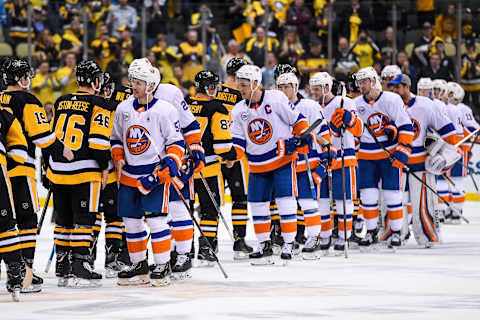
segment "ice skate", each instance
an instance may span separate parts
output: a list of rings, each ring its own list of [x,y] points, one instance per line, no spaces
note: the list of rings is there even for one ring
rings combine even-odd
[[[118,279],[117,284],[121,286],[127,286],[142,285],[150,283],[149,274],[149,268],[147,260],[142,261],[137,263],[134,263],[126,269],[119,272],[118,275]]]
[[[371,251],[374,247],[374,244],[378,242],[376,232],[376,230],[368,230],[364,238],[360,241],[359,245],[361,253],[362,252],[367,252]]]
[[[320,237],[320,249],[322,253],[324,256],[328,256],[330,249],[331,245],[332,237],[328,237],[324,238]]]
[[[23,286],[23,275],[25,272],[25,264],[18,262],[16,263],[12,263],[7,266],[7,281],[6,286],[7,290],[11,295],[14,302],[20,302],[20,293]]]
[[[295,242],[297,242],[299,244],[303,245],[305,244],[307,239],[304,234],[305,230],[305,225],[297,225],[297,234],[296,232]]]
[[[70,252],[57,252],[56,257],[55,274],[58,280],[57,285],[59,287],[66,287],[68,284],[68,280],[71,276],[71,259]]]
[[[191,278],[191,273],[192,263],[188,253],[186,254],[179,254],[177,255],[175,263],[172,268],[172,278],[176,280],[183,280]]]
[[[216,258],[210,247],[207,242],[209,240],[203,239],[201,238],[199,242],[199,250],[197,256],[198,263],[198,267],[213,267],[216,261]],[[215,251],[215,246],[214,249]]]
[[[253,248],[247,245],[244,238],[239,238],[239,239],[235,241],[233,246],[234,256],[234,260],[243,260],[248,259],[248,255],[253,252]]]
[[[168,262],[164,264],[156,264],[155,267],[150,274],[150,279],[152,286],[159,287],[166,286],[170,284],[170,275],[171,271],[169,262]]]
[[[116,278],[119,272],[128,268],[128,265],[119,260],[119,254],[111,253],[110,253],[106,255],[105,262],[105,278]]]
[[[393,252],[397,251],[395,250],[400,247],[402,242],[401,239],[400,231],[392,231],[392,236],[391,234],[389,245],[388,243],[387,248],[392,250]]]
[[[250,261],[252,265],[272,265],[274,264],[273,257],[272,258],[273,254],[272,246],[271,242],[269,240],[259,243],[259,244],[257,248],[257,251],[250,254],[249,257]]]
[[[452,224],[461,224],[461,219],[460,215],[456,212],[452,212],[450,216],[449,223]]]
[[[284,245],[282,247],[282,251],[280,257],[282,261],[284,266],[288,265],[288,262],[291,261],[294,256],[294,249],[295,243],[293,242],[289,243],[284,243]]]
[[[272,247],[273,255],[280,255],[281,253],[281,249],[284,243],[283,236],[282,238],[281,232],[281,228],[279,223],[272,222],[271,227],[271,232],[270,236]]]
[[[315,260],[320,258],[320,240],[319,236],[315,236],[313,237],[309,237],[305,243],[304,247],[302,249],[302,256],[304,260]]]
[[[343,237],[339,237],[336,241],[334,247],[334,255],[336,256],[340,256],[344,254],[345,246],[345,242]]]
[[[101,285],[100,281],[103,276],[95,272],[91,266],[88,260],[83,257],[76,257],[74,253],[72,265],[72,276],[68,282],[68,287],[77,288],[85,288],[100,287]]]
[[[23,286],[21,290],[22,295],[23,294],[28,293],[36,293],[41,292],[42,289],[43,279],[37,275],[32,271],[32,279],[31,284],[27,287]]]
[[[362,239],[362,238],[359,237],[355,231],[353,231],[349,239],[349,248],[352,249],[357,249],[359,246],[359,244]]]

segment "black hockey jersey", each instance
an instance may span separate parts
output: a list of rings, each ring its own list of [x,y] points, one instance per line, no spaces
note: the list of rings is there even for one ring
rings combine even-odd
[[[241,93],[237,90],[225,84],[222,84],[220,89],[217,93],[215,99],[222,103],[228,110],[230,113],[236,103],[240,102],[243,99]]]
[[[103,98],[83,92],[76,92],[76,93],[65,95],[59,98],[55,103],[53,110],[52,126],[55,130],[56,137],[64,142],[74,153],[74,160],[69,162],[55,154],[51,154],[48,163],[47,178],[55,184],[64,184],[68,185],[77,184],[93,181],[101,181],[101,171],[107,168],[110,157],[110,137],[113,119],[111,110],[106,106]]]
[[[27,160],[22,164],[15,162],[12,158],[7,161],[8,176],[12,177],[17,176],[28,176],[35,179],[35,157],[36,145],[49,153],[56,153],[62,154],[63,150],[63,145],[55,136],[51,130],[49,121],[47,119],[45,111],[40,101],[31,93],[23,91],[10,91],[6,90],[0,94],[0,102],[3,107],[9,108],[20,123],[28,145],[27,156]]]
[[[123,101],[127,99],[133,94],[133,90],[131,87],[125,86],[120,86],[119,88],[115,88],[115,89],[109,101],[111,101],[114,105],[116,110],[116,106]]]
[[[13,159],[16,163],[23,164],[27,159],[27,143],[20,123],[11,112],[11,111],[0,106],[0,165],[7,167],[7,161],[6,157]]]

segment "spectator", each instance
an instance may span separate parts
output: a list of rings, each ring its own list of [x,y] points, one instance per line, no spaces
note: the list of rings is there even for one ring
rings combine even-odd
[[[64,28],[69,28],[72,21],[80,19],[82,7],[82,2],[78,0],[66,0],[59,10],[61,23]]]
[[[48,61],[51,68],[58,68],[59,51],[57,49],[49,29],[43,29],[40,33],[35,44],[34,51],[35,56],[38,62]]]
[[[383,40],[379,43],[380,53],[383,58],[390,58],[392,61],[393,55],[393,43],[395,39],[394,38],[393,27],[389,26],[385,29],[385,39]],[[397,36],[397,48],[401,48],[403,47],[399,42]]]
[[[359,58],[359,67],[364,68],[373,65],[375,59],[380,60],[381,56],[380,51],[377,45],[375,44],[370,36],[368,36],[367,32],[363,30],[360,30],[358,39],[351,46],[350,51],[357,55]]]
[[[151,50],[155,55],[156,60],[161,69],[162,78],[162,82],[166,83],[170,83],[173,78],[173,64],[178,60],[176,55],[173,49],[168,47],[166,36],[163,34],[157,34],[156,41]]]
[[[125,59],[128,64],[129,64],[133,61],[134,57],[134,56],[138,56],[141,54],[136,54],[134,53],[140,51],[137,49],[141,48],[141,46],[136,44],[135,40],[132,38],[131,34],[131,30],[125,25],[123,26],[117,30],[121,32],[120,36],[119,43],[120,48],[122,48],[126,50],[126,55]]]
[[[44,104],[45,114],[46,112],[47,121],[51,121],[53,117],[53,111],[54,103],[50,102],[48,102]]]
[[[340,12],[340,19],[338,19],[339,26],[335,28],[341,30],[341,35],[348,35],[349,39],[349,43],[352,44],[357,40],[360,28],[364,29],[366,27],[369,17],[369,8],[366,6],[361,4],[359,0],[351,0],[351,5],[344,9],[338,8],[336,12]],[[337,5],[340,6],[340,3]]]
[[[453,4],[449,4],[444,12],[438,15],[435,21],[435,26],[433,34],[441,38],[448,43],[452,43],[457,37],[457,25],[455,5]]]
[[[27,18],[27,4],[28,0],[12,0],[14,1],[9,1],[4,4],[5,8],[7,12],[7,23],[9,27],[9,41],[12,45],[15,54],[16,46],[22,42],[26,42],[28,37]]]
[[[472,10],[469,8],[465,8],[462,18],[462,38],[465,39],[471,38],[475,38],[480,34],[479,29],[480,31],[480,23],[474,23],[479,21],[474,21],[472,13]]]
[[[346,80],[347,76],[352,73],[359,69],[359,59],[357,55],[351,51],[349,49],[348,41],[346,37],[341,37],[338,42],[338,48],[337,52],[335,56],[335,65],[334,63],[335,77],[339,80]]]
[[[77,60],[75,53],[70,52],[65,54],[65,66],[57,70],[55,74],[55,77],[59,83],[61,88],[61,95],[69,94],[77,91],[78,87],[75,76],[75,71]]]
[[[92,50],[92,53],[95,58],[97,63],[102,69],[102,70],[106,71],[107,66],[115,57],[116,52],[119,44],[117,39],[109,36],[108,28],[105,24],[104,26],[100,27],[100,37],[92,42],[90,46]]]
[[[184,96],[190,95],[194,94],[194,90],[193,81],[184,81],[185,77],[184,77],[182,65],[179,63],[175,63],[173,66],[173,71],[174,77],[172,81],[172,85],[173,84],[179,88],[182,92]]]
[[[228,43],[227,52],[221,59],[220,63],[222,67],[221,66],[222,71],[226,71],[226,66],[228,62],[232,58],[236,57],[240,58],[244,58],[246,60],[250,63],[253,63],[250,58],[245,53],[241,51],[241,47],[235,39],[231,39]]]
[[[237,42],[241,44],[247,39],[251,36],[252,31],[252,27],[246,20],[244,13],[247,3],[243,0],[234,0],[234,4],[228,8],[228,12],[227,15],[229,18],[227,22],[234,37]]]
[[[292,66],[297,66],[297,62],[300,57],[304,52],[304,50],[299,38],[295,30],[291,28],[287,28],[285,36],[283,40],[280,48],[279,61],[281,63],[286,63]]]
[[[95,26],[95,37],[99,37],[100,33],[100,27],[105,24],[108,14],[110,9],[114,8],[114,5],[110,3],[110,0],[103,0],[101,1],[91,1],[91,8],[92,16],[91,21]]]
[[[248,5],[244,12],[247,13],[247,19],[249,24],[253,26],[259,26],[269,24],[269,33],[273,33],[268,36],[276,37],[280,34],[281,30],[280,29],[280,23],[274,11],[273,12],[271,7],[269,13],[268,21],[266,22],[265,18],[266,11],[266,7],[271,5],[269,0],[263,0],[259,1],[254,1]]]
[[[162,34],[167,34],[169,31],[169,26],[170,20],[168,16],[167,7],[167,3],[155,0],[156,1],[151,1],[150,5],[146,4],[148,14],[147,31],[147,47],[150,49],[156,40],[157,35]]]
[[[304,48],[309,48],[310,32],[310,28],[312,21],[312,15],[310,11],[304,4],[304,0],[294,0],[294,2],[287,11],[287,18],[286,23],[287,25],[295,27],[295,30]]]
[[[414,67],[410,64],[408,57],[405,51],[401,51],[397,53],[396,62],[396,64],[400,67],[401,71],[403,74],[407,74],[412,80],[416,79],[416,71]]]
[[[137,13],[135,9],[127,4],[128,0],[118,0],[118,5],[111,9],[109,11],[106,22],[107,25],[111,26],[112,30],[113,30],[112,35],[113,37],[118,38],[120,37],[120,32],[116,30],[124,25],[126,25],[130,30],[134,31],[137,26]]]
[[[128,71],[128,67],[129,65],[126,61],[127,50],[125,49],[120,48],[120,50],[117,50],[114,58],[107,66],[106,71],[109,72],[116,83],[120,83],[123,75],[127,75]]]
[[[39,33],[47,28],[50,29],[51,27],[49,24],[48,20],[46,19],[46,15],[42,8],[38,6],[34,6],[32,12],[33,10],[32,17],[32,26],[34,30],[35,35],[38,35]]]
[[[418,74],[418,78],[424,78],[422,77],[431,78],[432,80],[439,79],[443,79],[447,81],[451,81],[451,79],[449,75],[448,69],[440,65],[441,61],[439,54],[435,53],[433,53],[430,57],[428,66],[421,69],[420,73]]]
[[[82,31],[81,26],[78,20],[73,20],[70,24],[69,28],[65,30],[60,43],[60,54],[62,59],[67,53],[74,53],[79,57],[81,53],[83,47],[82,40]]]
[[[263,67],[265,62],[265,30],[262,26],[258,26],[256,30],[255,36],[246,41],[245,46],[245,52],[252,60],[254,64],[260,67]],[[272,37],[268,37],[268,43],[267,48],[268,52],[276,52],[279,47],[279,43],[277,39]]]
[[[327,6],[317,15],[316,13],[315,20],[315,24],[314,28],[316,35],[323,43],[327,43],[328,41],[328,10],[330,10],[328,6]]]
[[[431,24],[431,26],[434,22],[435,18],[435,11],[434,0],[417,0],[417,17],[418,25],[422,26],[427,22]]]
[[[476,114],[479,114],[480,102],[480,52],[476,49],[474,40],[470,38],[466,42],[466,53],[462,57],[461,80],[461,84],[465,92],[465,103],[472,107],[476,109]]]
[[[300,58],[297,63],[297,68],[301,75],[303,81],[308,82],[308,80],[314,73],[322,71],[327,71],[328,61],[327,55],[323,52],[322,48],[322,44],[320,40],[313,40],[311,43],[311,48],[309,52],[305,52]]]
[[[413,62],[414,66],[421,69],[428,66],[428,54],[432,46],[433,36],[433,30],[432,25],[428,22],[423,23],[423,33],[422,37],[417,40],[414,45],[414,49]]]
[[[189,27],[190,30],[200,30],[202,27],[202,14],[205,14],[206,20],[206,29],[208,33],[214,33],[216,32],[214,20],[214,17],[209,7],[205,4],[201,4],[197,13],[192,14],[191,19],[191,23]]]
[[[444,41],[440,38],[435,38],[432,42],[434,45],[431,51],[436,53],[439,54],[441,62],[440,64],[448,70],[450,79],[454,79],[455,77],[455,66],[451,58],[446,55],[445,50],[445,45]]]
[[[202,59],[204,51],[203,44],[198,41],[198,34],[196,30],[191,30],[187,32],[187,41],[182,42],[179,46],[180,51],[181,61],[183,65],[183,71],[184,81],[189,81],[193,82],[195,76],[199,71],[203,70]]]
[[[38,71],[33,79],[31,84],[32,92],[39,100],[43,104],[41,105],[45,105],[49,102],[52,102],[54,95],[54,91],[60,90],[60,84],[51,72],[50,67],[48,61],[44,61],[39,64]]]
[[[278,62],[277,58],[274,52],[269,52],[268,55],[268,68],[263,67],[261,68],[262,76],[262,84],[266,89],[270,89],[275,88],[276,84],[274,82],[274,67]]]

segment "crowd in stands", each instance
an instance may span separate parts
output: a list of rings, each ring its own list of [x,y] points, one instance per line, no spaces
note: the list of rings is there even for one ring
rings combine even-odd
[[[466,101],[480,115],[480,34],[480,3],[476,0],[462,0],[461,24],[462,52],[461,67],[456,64],[456,45],[458,40],[457,1],[441,0],[237,0],[218,1],[182,0],[108,0],[96,1],[0,0],[0,18],[4,41],[10,45],[13,54],[21,54],[16,50],[28,38],[27,5],[31,2],[33,35],[33,58],[37,73],[31,88],[43,103],[53,102],[53,96],[75,91],[74,68],[86,50],[90,57],[94,57],[103,69],[110,72],[119,84],[127,84],[126,72],[130,61],[142,55],[142,6],[145,6],[146,44],[148,59],[161,70],[163,82],[173,83],[187,94],[192,91],[193,77],[199,71],[208,67],[223,77],[224,67],[231,57],[242,57],[263,68],[267,86],[272,87],[271,68],[276,63],[288,63],[297,68],[302,78],[302,87],[308,94],[308,77],[317,71],[328,71],[328,32],[332,32],[333,50],[332,73],[337,79],[342,80],[360,68],[372,66],[380,73],[384,65],[397,64],[414,82],[421,77],[440,78],[454,81],[458,70],[461,77],[460,81],[466,92]],[[397,4],[397,35],[392,28],[392,2]],[[200,35],[204,29],[207,37],[206,49]],[[87,29],[88,48],[84,48],[83,36]],[[84,27],[84,14],[88,25]],[[265,58],[265,45],[269,54]],[[398,49],[394,53],[394,41]]]

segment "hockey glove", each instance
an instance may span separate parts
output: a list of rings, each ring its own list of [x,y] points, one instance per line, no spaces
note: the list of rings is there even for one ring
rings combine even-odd
[[[150,174],[146,176],[143,176],[137,179],[137,187],[140,192],[144,195],[146,195],[153,189],[157,186],[159,185],[160,181],[159,177],[158,177],[154,174]]]
[[[205,166],[205,156],[203,147],[200,144],[196,143],[189,146],[192,152],[192,154],[194,165],[194,171],[195,173],[199,173]]]
[[[393,157],[392,166],[393,166],[400,169],[404,168],[408,161],[408,159],[410,152],[410,148],[402,144],[398,144],[398,145],[393,153]]]
[[[319,155],[320,159],[322,162],[326,161],[329,163],[336,159],[337,155],[336,148],[332,146],[328,147],[324,147],[322,151]]]
[[[327,175],[326,168],[321,162],[316,169],[312,172],[312,177],[318,186],[319,185],[320,185],[322,181],[325,177]]]
[[[312,149],[313,139],[313,134],[309,134],[302,138],[298,137],[291,138],[296,146],[296,151],[301,154],[307,154],[310,152],[308,151]]]
[[[353,116],[351,112],[348,110],[341,108],[337,108],[339,109],[336,109],[331,118],[331,122],[336,128],[340,128],[342,126],[347,127],[351,125],[352,120]]]
[[[182,190],[186,184],[187,184],[194,173],[194,166],[193,161],[190,157],[184,165],[183,163],[181,171],[180,169],[178,175],[172,179],[172,182],[176,185],[179,190]]]
[[[163,181],[168,181],[172,178],[178,175],[178,168],[177,163],[174,159],[169,156],[166,156],[166,157],[162,159],[160,166],[155,169],[155,175],[159,177],[163,183]]]
[[[388,138],[388,140],[392,142],[396,141],[398,133],[397,127],[391,124],[387,124],[383,129],[383,130],[385,134]]]
[[[296,138],[292,138],[285,140],[286,139],[281,139],[277,141],[277,150],[278,156],[280,156],[291,155],[295,153],[296,147],[295,142],[296,141],[292,140]]]

